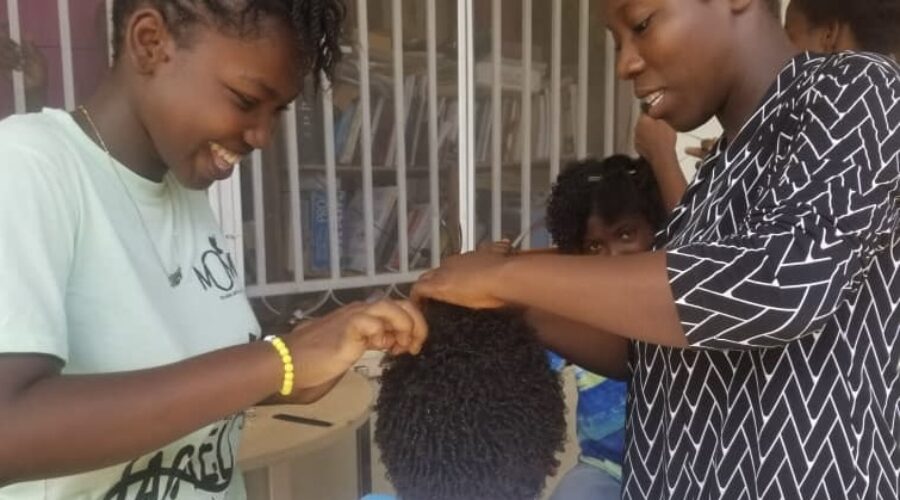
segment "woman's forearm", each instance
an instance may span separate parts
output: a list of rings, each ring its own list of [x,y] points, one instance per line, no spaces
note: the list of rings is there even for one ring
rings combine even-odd
[[[549,349],[562,356],[569,361],[593,373],[620,380],[628,379],[628,355],[629,343],[628,339],[607,333],[580,323],[562,318],[554,314],[535,309],[529,309],[526,315],[528,321],[536,329],[538,339]]]
[[[499,268],[492,280],[492,294],[502,301],[526,307],[549,311],[561,317],[603,331],[631,339],[674,347],[688,346],[668,282],[665,253],[653,252],[618,257],[534,255],[511,258]]]
[[[32,381],[19,388],[3,383],[0,392],[0,484],[77,473],[119,463],[145,454],[208,424],[240,411],[276,392],[281,380],[281,362],[268,344],[260,342],[222,350],[163,367],[124,373],[95,375],[59,375],[57,362],[47,356],[31,355],[12,355],[0,358],[0,377]]]

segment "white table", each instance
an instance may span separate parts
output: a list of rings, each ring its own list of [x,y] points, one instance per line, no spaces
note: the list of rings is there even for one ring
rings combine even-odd
[[[374,392],[368,380],[360,374],[351,371],[327,395],[317,402],[309,405],[272,405],[255,407],[249,410],[245,423],[238,459],[239,466],[245,472],[266,468],[268,473],[270,500],[292,500],[290,463],[292,459],[329,447],[349,433],[357,432],[357,454],[360,497],[371,491],[371,472],[369,438],[369,420]],[[272,417],[279,414],[288,415],[330,423],[330,426],[324,426],[280,420]]]

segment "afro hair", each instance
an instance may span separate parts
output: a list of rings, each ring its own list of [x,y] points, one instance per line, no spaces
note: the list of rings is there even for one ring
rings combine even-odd
[[[658,186],[650,165],[643,159],[634,159],[624,155],[614,155],[602,160],[588,159],[568,164],[552,188],[547,208],[547,227],[553,241],[562,253],[582,254],[587,220],[591,215],[600,216],[606,223],[613,223],[623,216],[641,214],[656,232],[661,229],[667,218]]]
[[[544,488],[546,477],[560,465],[554,456],[563,449],[566,430],[564,397],[559,376],[550,368],[546,353],[519,310],[473,310],[431,301],[424,307],[430,334],[419,356],[404,355],[386,358],[381,380],[382,385],[376,405],[377,417],[374,436],[389,478],[403,500],[523,500],[536,498]]]

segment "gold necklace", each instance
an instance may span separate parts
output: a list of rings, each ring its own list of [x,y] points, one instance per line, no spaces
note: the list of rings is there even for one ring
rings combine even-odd
[[[157,249],[139,206],[132,195],[120,173],[106,144],[91,116],[87,109],[81,104],[77,109],[83,116],[90,127],[93,134],[99,144],[106,154],[112,169],[131,203],[134,208],[148,241],[161,269],[168,280],[170,287],[175,288],[181,283],[183,277],[180,263],[173,272],[169,272],[166,267],[158,249]],[[171,189],[167,183],[166,186],[172,205],[172,211],[176,224],[178,219],[176,210],[177,204],[171,195]],[[173,238],[176,248],[178,247],[178,239],[177,230],[173,234]]]

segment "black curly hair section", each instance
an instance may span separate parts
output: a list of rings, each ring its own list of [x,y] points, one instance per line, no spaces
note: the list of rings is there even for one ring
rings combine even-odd
[[[473,310],[436,302],[427,303],[424,311],[429,327],[429,336],[419,356],[404,355],[386,358],[381,379],[382,385],[376,405],[377,417],[374,436],[389,478],[402,500],[528,500],[536,498],[544,488],[546,477],[559,466],[555,453],[562,451],[566,433],[565,410],[561,381],[551,369],[545,352],[519,310]]]
[[[887,54],[900,54],[900,1],[896,0],[791,0],[792,5],[805,15],[812,25],[818,26],[835,21],[845,23],[852,29],[854,35],[862,50]]]
[[[546,220],[547,228],[553,241],[562,253],[580,254],[584,252],[584,242],[587,219],[595,214],[607,223],[613,223],[623,216],[638,214],[644,216],[655,231],[662,229],[667,217],[656,180],[649,163],[640,158],[636,159],[623,155],[614,155],[602,160],[590,159],[569,163],[560,174],[552,188],[547,208]]]
[[[190,43],[190,28],[200,23],[208,23],[224,32],[242,37],[259,36],[262,30],[261,19],[271,16],[284,22],[296,33],[303,72],[312,74],[317,88],[323,73],[329,81],[333,78],[334,70],[341,57],[340,43],[346,10],[341,0],[115,0],[113,5],[114,57],[118,58],[123,42],[125,29],[129,16],[141,7],[147,6],[155,8],[163,15],[169,29],[180,43],[186,45]]]

